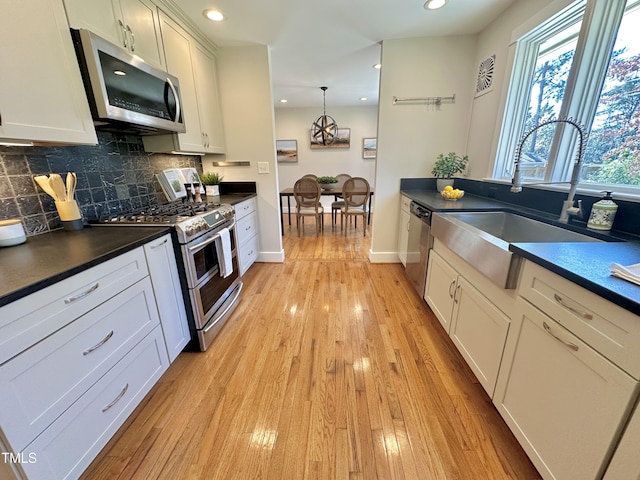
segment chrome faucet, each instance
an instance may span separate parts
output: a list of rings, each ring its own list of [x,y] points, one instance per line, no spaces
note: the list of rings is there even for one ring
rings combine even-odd
[[[579,199],[576,207],[574,204],[574,198],[579,178],[580,171],[584,153],[585,139],[585,135],[584,127],[575,120],[571,118],[557,118],[543,121],[532,128],[524,134],[520,140],[516,151],[515,160],[515,169],[512,183],[511,192],[518,193],[522,191],[522,183],[520,179],[520,164],[523,146],[528,137],[535,131],[544,126],[554,123],[563,123],[571,125],[578,131],[579,137],[578,151],[576,161],[574,165],[570,182],[570,187],[567,199],[563,203],[561,213],[558,221],[562,223],[568,223],[569,217],[571,215],[582,217],[582,203]],[[542,182],[538,183],[529,183],[529,185],[534,185],[564,183],[569,182]]]

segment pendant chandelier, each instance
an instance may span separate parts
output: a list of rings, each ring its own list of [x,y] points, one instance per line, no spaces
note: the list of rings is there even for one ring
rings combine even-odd
[[[337,137],[338,131],[338,126],[334,119],[330,116],[326,115],[326,91],[328,87],[324,86],[319,88],[323,91],[323,115],[317,118],[313,123],[311,129],[312,140],[323,145],[329,145],[333,143]]]

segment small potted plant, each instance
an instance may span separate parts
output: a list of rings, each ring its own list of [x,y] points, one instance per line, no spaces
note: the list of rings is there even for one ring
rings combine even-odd
[[[204,172],[200,178],[203,185],[205,185],[205,195],[210,198],[213,197],[219,197],[219,184],[223,181],[223,176],[216,172]]]
[[[431,173],[437,178],[437,189],[440,193],[446,185],[453,185],[453,176],[458,173],[462,173],[466,168],[469,159],[467,155],[461,156],[452,151],[447,154],[439,154]]]
[[[338,179],[336,177],[330,176],[321,176],[316,179],[317,183],[319,183],[322,189],[327,190],[331,190],[336,187],[338,183]]]

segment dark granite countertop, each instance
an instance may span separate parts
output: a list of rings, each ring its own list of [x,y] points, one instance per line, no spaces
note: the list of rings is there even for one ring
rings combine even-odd
[[[640,316],[640,286],[622,279],[610,275],[610,265],[615,262],[624,265],[629,265],[640,263],[640,243],[634,242],[614,242],[610,243],[515,243],[510,245],[510,250],[527,259],[573,282]]]
[[[511,251],[557,274],[635,314],[640,315],[640,286],[610,275],[610,265],[615,262],[624,265],[640,264],[640,242],[637,237],[620,232],[598,232],[574,225],[564,225],[559,223],[556,216],[483,197],[467,194],[463,198],[456,201],[446,201],[437,191],[423,190],[401,190],[401,193],[425,207],[437,212],[458,211],[483,211],[500,210],[516,212],[565,228],[587,234],[603,240],[605,242],[565,243],[515,243],[510,245]]]
[[[160,237],[171,230],[167,227],[137,227],[89,226],[75,232],[60,230],[28,238],[25,244],[0,248],[0,307],[41,289]]]
[[[235,205],[243,201],[258,195],[255,193],[234,193],[230,194],[220,194],[220,203],[224,204],[228,204]]]

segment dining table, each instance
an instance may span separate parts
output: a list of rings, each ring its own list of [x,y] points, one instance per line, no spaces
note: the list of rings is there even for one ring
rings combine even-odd
[[[291,199],[293,196],[293,186],[280,191],[280,211],[282,219],[282,233],[284,236],[284,209],[283,198],[287,198],[287,207],[288,225],[291,226]],[[336,201],[343,196],[340,190],[329,190],[321,189],[321,196],[333,196]],[[372,188],[370,190],[368,202],[367,223],[370,224],[372,199],[374,192]]]

